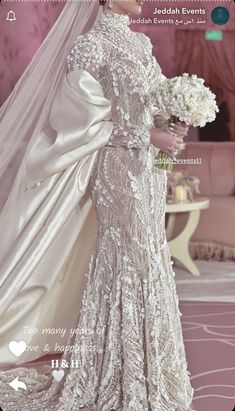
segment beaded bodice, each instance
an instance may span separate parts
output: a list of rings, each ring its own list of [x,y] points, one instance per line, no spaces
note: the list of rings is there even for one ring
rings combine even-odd
[[[148,37],[141,33],[134,32],[129,28],[130,21],[128,15],[123,15],[111,12],[104,12],[100,17],[89,32],[84,35],[78,36],[72,49],[67,59],[68,66],[68,70],[81,69],[87,70],[96,80],[100,82],[103,88],[105,97],[111,102],[112,108],[112,120],[114,124],[114,133],[116,133],[116,141],[119,139],[125,140],[125,135],[122,130],[126,129],[127,133],[132,129],[135,135],[134,139],[137,141],[140,134],[142,141],[149,142],[149,134],[148,130],[153,126],[153,114],[152,109],[153,97],[158,84],[165,76],[161,73],[161,69],[155,58],[152,55],[152,45]]]

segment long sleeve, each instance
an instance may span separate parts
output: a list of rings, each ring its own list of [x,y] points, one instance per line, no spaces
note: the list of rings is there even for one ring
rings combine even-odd
[[[168,78],[162,73],[162,70],[159,64],[154,56],[152,56],[151,65],[151,70],[149,78],[150,86],[150,96],[149,96],[151,104],[153,116],[161,116],[165,118],[169,118],[168,114],[162,111],[156,106],[155,101],[155,95],[156,95],[159,83],[160,83]],[[153,46],[149,38],[145,35],[141,33],[141,37],[143,42],[144,42],[145,47],[148,48],[150,53],[152,54]]]
[[[49,136],[45,129],[41,132],[29,155],[27,166],[27,186],[31,187],[38,184],[45,179],[64,170],[75,163],[83,157],[97,150],[106,144],[109,140],[113,127],[111,119],[111,103],[104,97],[104,93],[101,85],[97,79],[97,73],[101,62],[102,56],[100,52],[100,46],[91,44],[90,40],[81,36],[81,39],[77,39],[67,60],[68,64],[68,71],[64,76],[60,86],[56,94],[51,107],[49,118],[49,126],[55,132],[56,136],[54,140]],[[91,48],[86,48],[88,43]]]
[[[151,83],[152,87],[151,88],[151,95],[152,111],[155,117],[156,116],[161,116],[165,118],[169,117],[167,113],[163,112],[160,108],[156,106],[155,101],[155,96],[158,91],[158,87],[159,83],[160,83],[167,79],[167,78],[162,72],[160,67],[155,58],[154,56],[153,58],[153,65]]]

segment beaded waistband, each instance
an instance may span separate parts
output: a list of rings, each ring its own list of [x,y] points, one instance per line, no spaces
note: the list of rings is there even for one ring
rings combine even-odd
[[[106,146],[116,147],[120,147],[120,146],[128,148],[139,148],[148,147],[150,144],[150,137],[149,128],[145,127],[133,126],[121,126],[117,124],[114,124],[113,132]]]

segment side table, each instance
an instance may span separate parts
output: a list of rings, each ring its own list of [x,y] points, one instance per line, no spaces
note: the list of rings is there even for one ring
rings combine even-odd
[[[189,253],[189,242],[191,237],[195,231],[197,227],[200,217],[200,211],[209,207],[209,199],[207,198],[201,197],[196,199],[192,202],[186,203],[170,203],[166,205],[166,211],[169,215],[166,230],[166,234],[171,254],[171,256],[175,258],[183,264],[192,275],[196,276],[200,275],[199,271],[192,259]],[[186,224],[181,233],[174,238],[173,237],[174,230],[176,218],[177,213],[188,213],[188,219]]]

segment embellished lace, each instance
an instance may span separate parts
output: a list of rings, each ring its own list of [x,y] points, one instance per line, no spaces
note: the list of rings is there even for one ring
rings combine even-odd
[[[158,64],[152,54],[152,45],[148,37],[141,33],[136,33],[130,30],[129,25],[130,21],[128,15],[119,15],[116,13],[108,12],[103,14],[99,21],[98,20],[91,31],[85,35],[78,36],[67,60],[68,64],[68,70],[80,69],[82,68],[90,72],[103,86],[105,97],[112,102],[112,119],[114,123],[122,126],[146,128],[150,129],[154,126],[154,122],[152,108],[152,97],[159,83],[164,77]]]
[[[60,383],[45,374],[39,377],[35,371],[17,370],[1,374],[1,405],[4,411],[55,411],[189,411],[194,391],[190,383],[185,354],[180,317],[179,304],[165,229],[165,213],[167,176],[165,171],[154,168],[156,149],[150,142],[149,129],[153,126],[152,97],[159,83],[164,77],[158,64],[152,56],[152,46],[149,39],[143,34],[132,32],[129,27],[129,17],[110,12],[102,15],[90,32],[77,38],[67,60],[69,70],[87,70],[101,83],[105,96],[112,104],[113,133],[108,144],[99,150],[90,181],[90,186],[98,223],[96,251],[91,257],[87,277],[87,286],[84,294],[77,329],[90,329],[92,333],[78,333],[67,343],[74,349],[62,356],[65,361],[77,361],[77,368],[66,368],[64,377]],[[13,379],[14,373],[31,388],[26,393],[21,391],[15,394],[7,383]]]

